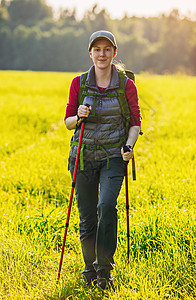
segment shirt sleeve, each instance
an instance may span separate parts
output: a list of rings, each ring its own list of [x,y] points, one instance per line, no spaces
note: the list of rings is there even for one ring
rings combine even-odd
[[[65,120],[69,117],[75,116],[77,114],[78,104],[78,97],[80,86],[80,76],[76,76],[72,81],[70,86],[69,95],[68,103],[67,103],[65,116],[64,120]]]
[[[128,79],[125,88],[125,94],[127,99],[130,112],[130,127],[133,126],[141,126],[141,114],[139,105],[138,100],[139,102],[137,88],[132,80]]]

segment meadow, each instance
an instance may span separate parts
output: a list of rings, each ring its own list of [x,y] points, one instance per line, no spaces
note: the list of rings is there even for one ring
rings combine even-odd
[[[102,292],[98,288],[86,289],[81,274],[84,269],[79,239],[78,214],[75,197],[73,203],[62,268],[60,282],[56,285],[57,276],[71,186],[71,180],[68,168],[69,144],[73,132],[66,130],[63,119],[71,81],[75,73],[62,73],[21,71],[0,71],[0,299],[105,299],[196,299],[196,293],[196,161],[196,78],[180,74],[159,76],[144,73],[136,76],[136,84],[138,88],[142,113],[142,128],[144,133],[139,139],[135,147],[136,169],[137,181],[131,179],[131,165],[129,165],[130,234],[130,263],[127,265],[127,253],[125,192],[124,183],[118,201],[118,246],[115,256],[116,266],[112,273],[116,290]]]

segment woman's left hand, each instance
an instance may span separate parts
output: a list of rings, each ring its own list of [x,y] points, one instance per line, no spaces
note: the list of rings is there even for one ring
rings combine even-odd
[[[122,146],[121,151],[121,153],[124,161],[128,161],[133,158],[134,154],[133,155],[133,150],[132,150],[125,152],[124,151]]]

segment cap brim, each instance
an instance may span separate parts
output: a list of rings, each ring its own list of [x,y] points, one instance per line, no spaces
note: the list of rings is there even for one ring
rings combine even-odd
[[[91,42],[91,43],[89,47],[89,52],[93,46],[93,45],[96,41],[104,39],[109,41],[115,49],[117,48],[113,41],[109,38],[104,36],[100,36],[96,38]]]

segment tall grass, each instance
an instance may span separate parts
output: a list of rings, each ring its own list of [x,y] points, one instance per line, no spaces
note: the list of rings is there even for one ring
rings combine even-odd
[[[137,182],[131,180],[131,166],[129,166],[130,230],[130,243],[131,247],[130,264],[127,266],[126,247],[126,231],[125,194],[123,185],[118,201],[118,248],[115,255],[115,267],[113,274],[116,292],[108,291],[104,293],[97,288],[85,290],[81,274],[84,266],[80,246],[78,224],[78,215],[75,199],[73,204],[63,263],[59,285],[56,286],[57,275],[71,185],[71,181],[67,166],[69,151],[69,144],[72,133],[65,129],[63,121],[70,83],[74,75],[70,73],[51,73],[2,71],[0,75],[0,162],[0,299],[195,299],[196,295],[196,219],[196,190],[195,185],[196,171],[195,164],[196,142],[195,138],[196,126],[196,78],[183,75],[154,76],[147,74],[138,75],[136,83],[138,87],[143,118],[142,127],[144,134],[138,141],[135,148],[137,174]]]

